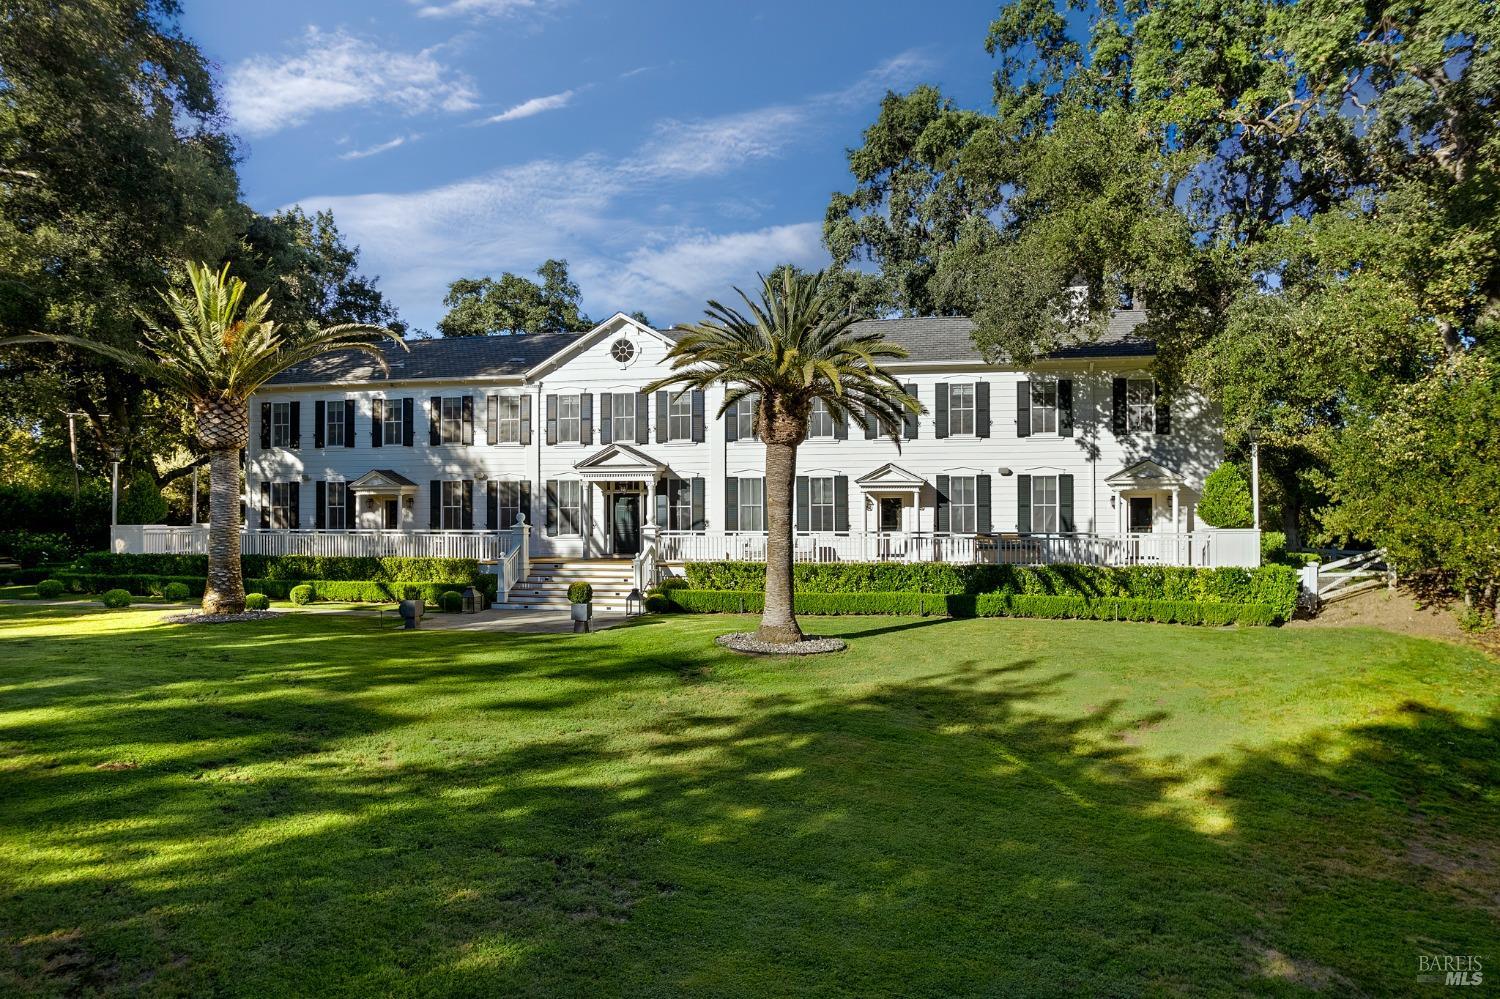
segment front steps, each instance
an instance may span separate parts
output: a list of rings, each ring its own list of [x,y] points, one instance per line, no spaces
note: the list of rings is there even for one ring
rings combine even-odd
[[[513,588],[504,603],[495,603],[494,608],[525,610],[552,609],[565,610],[571,607],[567,597],[568,586],[575,582],[587,582],[593,587],[593,601],[596,610],[623,612],[626,608],[626,598],[634,587],[634,563],[628,559],[532,559],[528,577]]]

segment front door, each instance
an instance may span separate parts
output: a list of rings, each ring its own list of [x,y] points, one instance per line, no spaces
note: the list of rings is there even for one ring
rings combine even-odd
[[[1129,502],[1129,532],[1134,533],[1144,533],[1152,531],[1153,517],[1153,500],[1149,497],[1130,497]]]
[[[633,492],[618,492],[613,494],[611,518],[614,555],[619,556],[634,556],[640,553],[640,523],[641,494]]]
[[[879,530],[884,533],[890,533],[899,532],[902,528],[902,513],[903,501],[897,497],[887,497],[879,499]]]
[[[382,500],[382,527],[387,530],[395,530],[399,528],[399,500],[394,498]]]

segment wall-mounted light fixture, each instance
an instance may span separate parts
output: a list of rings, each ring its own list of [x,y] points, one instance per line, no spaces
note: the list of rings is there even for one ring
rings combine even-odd
[[[1013,475],[1014,473],[1012,469],[1008,467],[1001,467],[997,469],[999,475],[1003,477],[1008,477]]]
[[[481,471],[475,475],[476,481],[487,481],[488,477],[487,473]]]

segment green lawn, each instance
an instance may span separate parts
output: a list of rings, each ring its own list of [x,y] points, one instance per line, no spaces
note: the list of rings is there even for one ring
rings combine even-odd
[[[656,618],[586,637],[380,631],[371,619],[302,614],[250,625],[186,628],[155,623],[160,614],[10,606],[0,616],[0,994],[730,995],[1297,994],[1307,990],[1411,995],[1420,953],[1477,954],[1500,971],[1500,670],[1474,652],[1367,630],[1222,630],[1085,622],[817,619],[816,630],[848,636],[852,652],[805,661],[741,660],[708,644],[738,619]]]

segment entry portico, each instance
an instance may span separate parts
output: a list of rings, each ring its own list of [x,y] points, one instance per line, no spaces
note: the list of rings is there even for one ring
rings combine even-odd
[[[587,523],[582,531],[584,557],[603,555],[633,557],[641,552],[641,535],[649,517],[667,497],[658,494],[658,482],[670,472],[666,463],[629,444],[612,443],[573,465],[578,478],[592,491],[582,506],[589,518],[595,508],[592,492],[596,488],[602,497],[607,530],[597,533]],[[602,544],[603,551],[591,551],[595,544]]]

